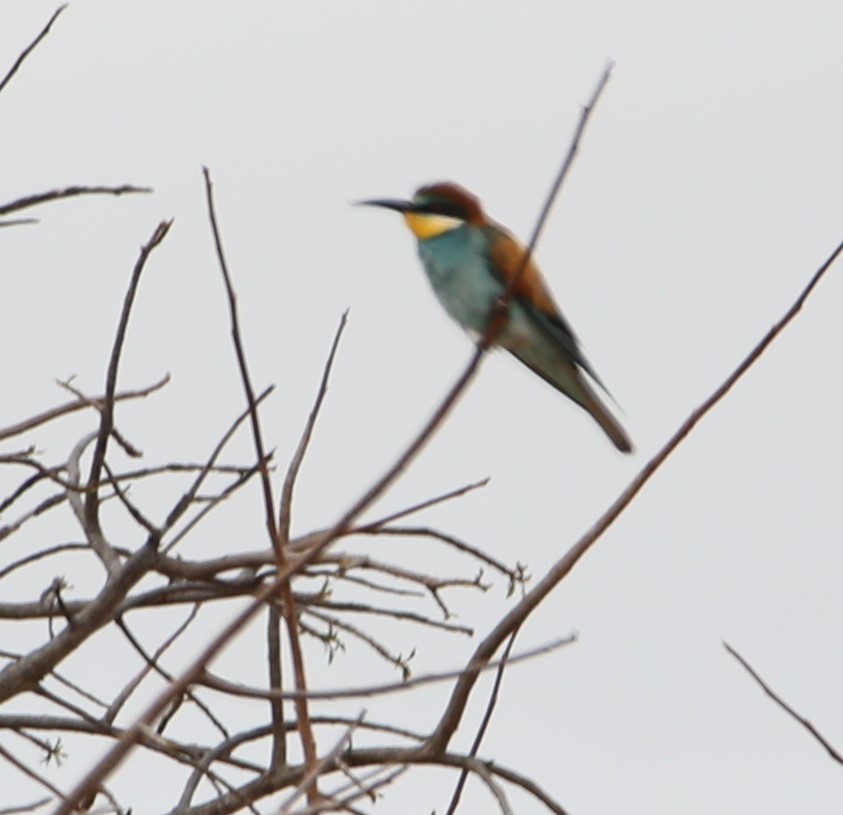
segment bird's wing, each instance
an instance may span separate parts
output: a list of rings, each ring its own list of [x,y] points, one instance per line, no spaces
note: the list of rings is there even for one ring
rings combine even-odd
[[[605,390],[605,386],[596,374],[580,349],[578,339],[558,308],[534,261],[532,256],[518,279],[514,294],[537,324],[561,346],[570,360],[582,368]],[[492,231],[489,254],[490,267],[501,276],[507,286],[520,270],[526,250],[514,237],[499,226],[488,226]]]

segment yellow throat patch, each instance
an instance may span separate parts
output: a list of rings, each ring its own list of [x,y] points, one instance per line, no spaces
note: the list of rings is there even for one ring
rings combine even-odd
[[[465,223],[462,219],[450,216],[438,214],[405,212],[403,216],[408,227],[419,241],[436,237],[461,226]]]

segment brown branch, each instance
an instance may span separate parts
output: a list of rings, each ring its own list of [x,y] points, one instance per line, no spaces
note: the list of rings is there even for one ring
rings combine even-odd
[[[268,607],[267,624],[267,658],[269,670],[269,687],[275,689],[282,689],[281,643],[280,632],[280,617],[277,607],[271,603]],[[283,704],[282,700],[270,698],[269,703],[272,725],[272,744],[270,760],[270,766],[275,767],[285,766],[287,762],[286,735]]]
[[[0,440],[4,440],[32,429],[60,417],[91,406],[102,407],[106,397],[102,396],[89,399],[78,399],[39,414],[15,425],[0,430]],[[152,385],[141,389],[124,391],[114,394],[113,401],[115,402],[140,398],[144,398],[168,384],[171,376],[168,374],[158,382]]]
[[[107,582],[101,593],[72,618],[73,622],[45,644],[35,648],[22,658],[4,667],[0,672],[0,704],[22,692],[30,690],[62,660],[94,632],[109,623],[120,604],[133,586],[147,574],[156,556],[157,542],[153,540],[147,542],[121,566]]]
[[[295,790],[280,807],[279,815],[288,815],[292,806],[306,788],[314,787],[319,776],[328,768],[334,765],[351,740],[352,733],[363,718],[362,712],[357,720],[348,727],[338,740],[334,747],[311,768],[307,771],[304,777]]]
[[[142,452],[127,440],[118,429],[114,426],[111,432],[113,438],[120,446],[129,457],[138,458],[142,457]],[[60,387],[64,388],[81,400],[86,402],[101,413],[102,411],[102,406],[73,386],[71,380],[67,380],[59,383]]]
[[[435,497],[427,499],[374,521],[354,527],[353,534],[362,534],[374,532],[395,521],[402,519],[426,509],[464,495],[475,490],[483,488],[488,485],[490,479],[487,477],[478,481],[473,482]]]
[[[86,447],[98,437],[98,432],[91,432],[78,441],[71,451],[66,466],[68,483],[70,487],[67,491],[67,499],[80,525],[91,548],[100,559],[109,575],[113,575],[119,567],[120,563],[118,555],[106,538],[98,522],[94,523],[89,523],[86,513],[85,501],[79,493],[81,472],[80,461]],[[88,492],[89,498],[94,492]]]
[[[0,217],[9,213],[57,200],[88,195],[112,195],[119,196],[124,194],[143,193],[153,192],[151,188],[126,184],[117,186],[97,185],[93,186],[83,185],[76,185],[27,196],[15,200],[5,204],[0,205]]]
[[[131,276],[129,286],[125,295],[107,372],[105,393],[103,400],[100,425],[93,454],[88,482],[90,489],[86,497],[84,511],[85,529],[90,534],[101,534],[99,520],[99,484],[108,441],[113,428],[114,400],[119,362],[126,335],[131,310],[143,270],[150,255],[159,244],[163,241],[172,225],[172,221],[162,221],[156,228],[147,243],[142,246]]]
[[[17,805],[0,809],[0,815],[23,815],[23,813],[29,813],[38,809],[51,801],[53,798],[47,797],[35,801],[29,804]]]
[[[831,758],[839,764],[843,764],[843,757],[808,719],[799,714],[778,695],[770,687],[744,657],[740,655],[737,651],[724,641],[724,647],[744,668],[768,696],[783,710],[810,733],[815,739],[827,752]]]
[[[484,715],[469,752],[469,757],[476,758],[480,745],[490,723],[493,712],[496,706],[504,672],[519,629],[515,629],[510,637],[499,664],[492,690]],[[461,772],[449,805],[445,815],[455,815],[468,776],[469,770],[466,766]]]
[[[456,670],[430,673],[395,682],[376,684],[355,688],[339,688],[314,691],[308,691],[308,699],[313,700],[337,701],[343,699],[371,698],[410,690],[418,686],[434,684],[459,678],[470,671],[484,672],[496,669],[500,664],[499,660],[481,664],[470,664],[466,667]],[[268,691],[228,681],[206,671],[198,681],[207,687],[237,697],[260,699],[276,698],[295,699],[297,691]],[[526,651],[507,660],[508,664],[513,665],[542,656],[565,646],[574,644],[578,639],[575,634]]]
[[[252,384],[240,331],[236,296],[224,251],[214,203],[212,183],[209,170],[203,167],[208,215],[214,241],[218,262],[225,286],[229,308],[232,341],[249,410],[263,493],[265,520],[270,540],[276,555],[280,578],[289,568],[282,540],[274,518],[274,503],[254,391]],[[289,579],[286,575],[278,587],[281,599],[290,647],[295,685],[298,691],[307,691],[305,665],[298,636],[297,615],[294,598]],[[295,704],[299,723],[298,730],[306,765],[310,768],[315,767],[317,759],[316,744],[310,723],[306,698],[302,697]],[[315,785],[308,790],[308,802],[312,803],[319,799]]]
[[[169,530],[187,510],[194,500],[210,472],[214,470],[215,464],[225,447],[241,424],[251,413],[251,406],[236,417],[214,448],[206,462],[191,485],[168,515],[164,525],[164,530]],[[263,402],[274,390],[274,386],[268,386],[255,400],[255,407]],[[162,549],[163,552],[169,552],[175,544],[175,540]]]
[[[638,493],[702,418],[715,407],[793,319],[824,275],[843,251],[842,241],[816,272],[783,317],[774,325],[723,383],[685,421],[658,452],[649,461],[621,494],[596,522],[563,557],[559,559],[529,593],[512,609],[501,620],[476,648],[469,664],[481,665],[491,658],[506,638],[517,629],[539,604],[573,568],[631,502]],[[448,704],[429,742],[428,749],[435,755],[444,751],[457,727],[477,677],[476,669],[467,670],[455,686]]]
[[[66,800],[64,794],[48,780],[31,769],[18,759],[10,752],[0,745],[0,756],[14,766],[20,772],[40,784],[62,801]]]
[[[113,700],[103,715],[103,720],[112,724],[121,708],[147,675],[153,670],[166,681],[172,680],[172,674],[161,667],[159,661],[168,648],[185,632],[195,619],[200,607],[195,604],[182,623],[163,641],[152,655],[148,654],[126,624],[121,615],[116,616],[115,622],[131,645],[144,661],[144,667]],[[187,695],[207,717],[225,738],[230,735],[224,726],[207,706],[193,694],[188,691]]]
[[[429,757],[424,749],[412,748],[362,748],[348,751],[343,757],[343,761],[351,766],[360,766],[395,763],[461,768],[467,768],[475,773],[481,765],[493,775],[519,787],[534,797],[548,808],[555,815],[568,815],[567,811],[533,781],[519,773],[496,762],[482,762],[475,758],[456,753],[445,753],[434,758]]]
[[[0,82],[0,93],[5,88],[12,78],[17,72],[26,59],[34,50],[42,40],[46,37],[57,18],[68,5],[64,4],[57,8],[41,31],[31,43],[23,50],[5,76]]]
[[[315,400],[296,450],[290,462],[282,489],[279,511],[278,532],[282,546],[286,546],[290,543],[289,538],[292,509],[292,499],[296,480],[310,441],[322,404],[327,393],[328,384],[335,357],[341,337],[347,322],[348,309],[342,315],[324,368]]]
[[[383,659],[401,671],[404,680],[409,679],[411,672],[408,664],[409,658],[405,658],[398,654],[393,654],[372,636],[356,626],[331,615],[308,608],[302,613],[320,621],[329,627],[328,637],[332,636],[334,628],[344,632],[360,640],[368,646]],[[311,631],[312,636],[325,640],[317,631]],[[334,637],[339,646],[334,650],[344,649],[338,637]]]
[[[31,510],[25,513],[12,522],[0,527],[0,541],[16,532],[28,521],[39,516],[45,512],[66,501],[66,494],[56,494],[44,500]],[[0,577],[4,576],[8,570],[4,570],[0,572]],[[24,558],[16,563],[22,564],[27,558]],[[17,564],[13,564],[9,569],[13,568],[17,568]]]
[[[492,314],[486,329],[478,343],[477,360],[493,343],[505,324],[509,305],[534,252],[551,210],[579,150],[579,145],[591,115],[611,76],[612,62],[607,65],[589,101],[582,109],[579,121],[565,156],[541,210],[530,238],[515,273],[510,280],[495,310]]]
[[[508,594],[512,594],[518,584],[522,586],[528,579],[525,567],[519,564],[513,569],[479,549],[453,536],[429,527],[402,527],[384,526],[366,530],[365,534],[370,535],[418,537],[425,537],[438,540],[486,564],[507,577],[510,583]],[[357,533],[360,528],[355,528],[353,534]]]

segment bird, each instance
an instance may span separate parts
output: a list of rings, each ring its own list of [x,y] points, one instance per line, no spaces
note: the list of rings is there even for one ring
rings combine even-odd
[[[436,296],[450,317],[473,335],[483,335],[507,287],[520,271],[508,308],[505,321],[494,340],[535,373],[590,414],[618,450],[628,454],[633,448],[629,437],[598,396],[588,379],[609,393],[582,352],[578,339],[559,309],[532,256],[523,268],[526,249],[507,229],[489,218],[475,195],[452,181],[422,185],[410,200],[390,199],[369,199],[358,203],[399,212],[418,243],[419,257]]]

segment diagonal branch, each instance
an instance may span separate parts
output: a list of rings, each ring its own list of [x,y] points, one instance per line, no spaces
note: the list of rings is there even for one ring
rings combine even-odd
[[[843,757],[808,719],[798,713],[779,696],[770,687],[753,668],[748,661],[727,643],[723,642],[725,648],[744,668],[752,677],[769,697],[790,716],[805,728],[828,753],[831,758],[839,764],[843,764]]]
[[[289,542],[293,492],[296,480],[310,441],[323,402],[327,392],[328,383],[338,347],[342,334],[347,322],[348,309],[342,315],[324,369],[315,401],[307,421],[297,448],[290,463],[283,486],[279,511],[279,519],[278,524],[280,541],[283,546],[287,546]]]
[[[5,88],[27,58],[47,35],[56,19],[65,9],[68,5],[64,4],[57,8],[41,31],[31,43],[21,53],[15,62],[2,80],[0,80],[0,93]]]
[[[508,663],[511,651],[518,633],[517,628],[510,636],[497,670],[491,694],[483,718],[473,741],[469,754],[470,758],[476,758],[481,743],[491,721],[492,715],[496,706],[505,669]],[[461,772],[450,802],[446,815],[455,815],[468,776],[469,770],[466,766]]]
[[[732,373],[686,420],[666,443],[649,461],[616,500],[568,552],[554,564],[548,572],[518,604],[510,610],[477,647],[468,665],[482,665],[492,657],[504,640],[516,630],[540,603],[564,578],[626,508],[644,486],[701,419],[715,407],[795,317],[824,275],[843,251],[842,241],[813,276],[784,316],[775,324]],[[456,684],[446,709],[430,739],[428,748],[434,756],[445,750],[458,725],[478,675],[477,668],[465,671]]]

